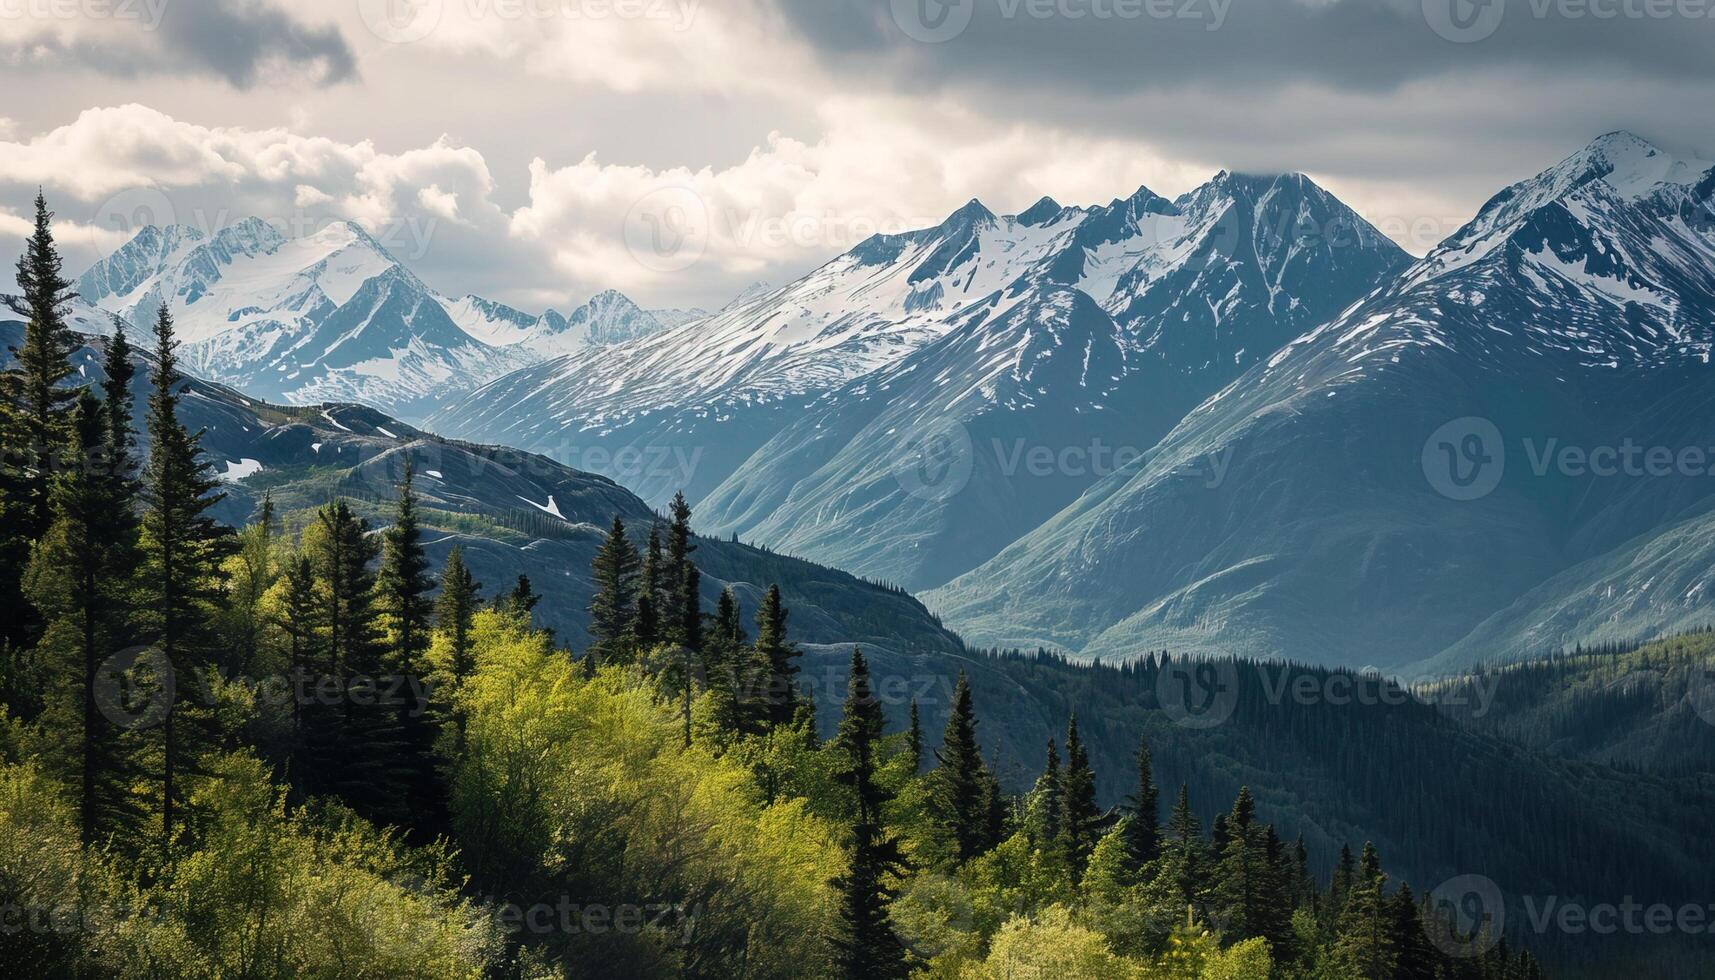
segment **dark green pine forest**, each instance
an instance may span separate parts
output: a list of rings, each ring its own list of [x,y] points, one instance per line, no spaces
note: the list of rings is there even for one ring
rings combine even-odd
[[[1695,760],[1615,735],[1640,707],[1615,701],[1600,732],[1568,733],[1565,716],[1593,697],[1571,659],[1517,672],[1533,686],[1477,720],[1381,681],[1284,664],[1222,663],[1222,723],[1205,727],[1177,716],[1163,675],[1190,667],[1163,655],[1121,668],[1076,666],[1046,655],[801,650],[781,586],[705,601],[701,542],[683,497],[651,521],[616,514],[592,563],[587,636],[542,627],[543,598],[526,576],[479,582],[459,549],[432,563],[413,469],[406,465],[382,510],[343,499],[285,508],[265,497],[246,527],[215,520],[224,492],[185,417],[173,319],[162,307],[147,336],[113,335],[98,384],[72,370],[65,279],[42,200],[19,273],[27,329],[2,380],[0,493],[0,959],[12,975],[60,977],[614,977],[1261,978],[1526,980],[1641,963],[1665,977],[1696,961],[1694,949],[1662,961],[1632,944],[1593,947],[1523,928],[1512,899],[1552,887],[1599,899],[1603,885],[1665,901],[1691,900],[1707,875],[1710,789]],[[1342,678],[1390,697],[1338,705],[1281,698],[1282,685]],[[1436,890],[1459,873],[1508,883],[1500,905],[1480,908]],[[947,681],[944,696],[897,696],[899,677]],[[805,683],[833,657],[837,690]],[[148,372],[147,404],[131,405],[132,373]]]

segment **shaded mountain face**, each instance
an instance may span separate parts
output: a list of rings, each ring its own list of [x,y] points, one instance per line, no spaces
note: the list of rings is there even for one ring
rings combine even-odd
[[[1130,657],[1151,649],[1233,653],[1340,664],[1438,670],[1621,634],[1628,639],[1704,616],[1715,538],[1705,533],[1715,499],[1705,455],[1715,443],[1709,352],[1715,329],[1715,177],[1708,163],[1677,160],[1629,134],[1611,134],[1543,174],[1500,192],[1474,220],[1388,286],[1284,347],[1189,413],[1147,458],[1112,476],[985,564],[929,595],[932,604],[975,641],[1055,646],[1092,657]],[[1208,460],[1222,461],[1220,479],[1208,479]]]
[[[1249,365],[1362,295],[1406,262],[1403,253],[1340,203],[1302,176],[1262,178],[1225,175],[1172,203],[1145,191],[1097,210],[1066,209],[1046,199],[1016,218],[999,219],[968,211],[948,223],[943,241],[913,275],[928,283],[984,259],[983,229],[1009,224],[1052,243],[1005,287],[951,314],[943,334],[920,348],[822,397],[761,448],[707,497],[703,510],[712,526],[913,588],[932,588],[973,567],[1062,508],[1106,474],[1147,451],[1186,412]],[[946,479],[928,486],[918,469],[939,470]]]
[[[351,401],[417,418],[462,390],[543,358],[639,337],[662,326],[618,293],[602,293],[566,317],[552,310],[537,317],[473,295],[452,301],[434,292],[357,224],[340,221],[302,238],[289,238],[262,219],[250,218],[209,235],[188,226],[149,227],[80,276],[75,286],[83,301],[144,325],[164,301],[172,312],[185,342],[185,362],[200,375],[239,387],[259,397],[301,404],[329,400]]]
[[[296,513],[344,496],[378,529],[390,523],[399,480],[412,461],[430,560],[437,569],[456,544],[489,596],[508,590],[525,573],[543,598],[536,620],[556,630],[562,642],[580,651],[587,643],[588,607],[595,591],[589,568],[615,514],[623,518],[641,541],[656,513],[617,483],[527,452],[444,440],[372,408],[342,403],[278,406],[194,377],[185,381],[180,417],[191,430],[203,430],[202,445],[215,474],[224,477],[226,498],[214,510],[218,519],[237,527],[253,519],[266,493],[290,524]],[[791,634],[797,642],[898,651],[945,654],[962,648],[913,598],[831,569],[724,540],[699,538],[696,560],[703,573],[704,600],[712,610],[722,588],[732,587],[747,618],[754,615],[769,584],[779,584],[791,611]],[[101,380],[101,340],[91,339],[73,355],[79,379],[92,384]],[[151,362],[141,356],[134,388],[140,446],[147,453],[146,410]],[[0,352],[22,342],[23,324],[0,311]],[[139,330],[127,328],[135,346],[147,343]]]
[[[527,446],[604,471],[656,502],[685,487],[714,528],[913,587],[934,586],[971,567],[1076,497],[1110,464],[1041,465],[1042,453],[1102,456],[1148,448],[1184,413],[1243,369],[1376,286],[1408,261],[1404,253],[1315,184],[1301,177],[1222,176],[1173,202],[1145,190],[1100,208],[1066,208],[1046,199],[1017,216],[997,216],[974,200],[932,229],[871,239],[796,283],[728,308],[706,321],[587,358],[562,358],[504,376],[433,418],[435,424],[460,435]],[[897,470],[913,465],[922,443],[947,435],[967,450],[950,465],[970,477],[957,494],[902,485]]]

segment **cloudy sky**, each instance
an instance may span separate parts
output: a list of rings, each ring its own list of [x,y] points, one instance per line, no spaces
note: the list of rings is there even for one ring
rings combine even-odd
[[[171,220],[212,230],[254,213],[298,234],[337,218],[359,221],[441,292],[475,292],[534,311],[618,287],[647,305],[716,305],[754,281],[785,282],[877,231],[931,225],[974,196],[1001,212],[1019,211],[1046,193],[1065,203],[1102,203],[1146,185],[1164,195],[1183,193],[1221,169],[1306,172],[1418,254],[1470,216],[1486,197],[1612,129],[1630,129],[1681,156],[1715,159],[1715,0],[290,0],[0,0],[0,252],[17,254],[34,187],[46,189],[74,272],[126,239],[139,222]]]

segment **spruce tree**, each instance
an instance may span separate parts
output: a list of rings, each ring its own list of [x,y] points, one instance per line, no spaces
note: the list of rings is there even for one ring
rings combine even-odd
[[[479,603],[479,586],[463,560],[462,548],[455,546],[449,553],[441,579],[441,589],[436,601],[436,626],[447,638],[447,684],[450,689],[442,699],[442,705],[456,705],[461,692],[475,670],[473,646],[471,633],[475,613]],[[453,724],[456,751],[462,754],[468,722],[462,709],[443,707],[442,712]]]
[[[217,523],[209,512],[224,497],[200,449],[201,432],[190,433],[178,418],[181,382],[172,317],[163,303],[157,313],[155,362],[147,422],[151,450],[144,471],[142,536],[144,605],[153,638],[166,670],[179,679],[193,678],[209,660],[206,631],[219,597],[220,566],[231,547],[230,532]],[[161,804],[163,843],[169,847],[176,839],[182,774],[191,760],[190,726],[178,723],[183,706],[175,703],[167,707],[161,726],[162,755]]]
[[[1393,916],[1384,893],[1386,877],[1381,871],[1379,857],[1373,843],[1366,843],[1341,921],[1339,935],[1335,943],[1335,957],[1348,975],[1365,980],[1390,980],[1398,963]]]
[[[904,872],[906,865],[896,839],[886,834],[881,811],[889,796],[875,780],[884,721],[881,705],[872,690],[867,664],[859,651],[854,649],[844,710],[834,744],[843,757],[843,767],[836,778],[850,793],[853,812],[848,870],[832,882],[839,895],[839,930],[830,939],[836,976],[858,980],[873,978],[903,978],[908,974],[904,948],[889,922],[888,905],[896,893],[888,879]]]
[[[636,550],[627,537],[625,524],[619,515],[615,515],[606,539],[593,560],[592,575],[596,589],[589,608],[591,619],[588,629],[594,639],[587,655],[595,658],[597,664],[624,662],[631,659],[633,640],[631,629],[634,623],[639,560]]]
[[[290,749],[294,777],[303,778],[300,770],[311,762],[305,752],[305,711],[326,660],[322,614],[323,602],[318,595],[314,564],[307,553],[300,551],[286,561],[283,575],[284,587],[276,622],[287,641],[287,670],[292,693],[290,711]]]
[[[663,562],[659,524],[651,524],[639,572],[635,616],[632,626],[632,632],[639,649],[651,649],[662,640],[662,628],[660,620]]]
[[[446,798],[435,763],[435,745],[438,733],[428,696],[431,590],[434,585],[417,517],[414,485],[415,462],[407,455],[400,485],[394,523],[383,534],[382,561],[376,587],[389,625],[387,671],[395,690],[404,757],[399,761],[407,787],[406,807],[419,831],[433,831],[445,818]]]
[[[1043,771],[1037,780],[1031,794],[1029,831],[1040,847],[1059,848],[1062,826],[1064,789],[1058,749],[1055,739],[1050,738],[1047,742]]]
[[[796,714],[800,700],[795,679],[799,671],[796,661],[801,657],[801,651],[787,639],[787,625],[788,611],[784,605],[778,586],[771,584],[757,613],[757,635],[755,650],[761,663],[766,665],[767,672],[761,699],[765,722],[770,726],[789,725]]]
[[[539,604],[541,597],[534,589],[528,575],[522,573],[517,576],[513,589],[503,597],[497,600],[497,606],[529,621],[535,607]]]
[[[1129,799],[1124,834],[1126,869],[1134,881],[1139,880],[1146,865],[1157,857],[1160,852],[1161,839],[1158,808],[1158,792],[1154,782],[1152,758],[1147,738],[1140,738],[1136,761],[1138,777],[1137,788]]]
[[[910,703],[908,736],[907,741],[907,750],[911,773],[916,776],[921,770],[923,747],[923,737],[917,699],[913,698]]]
[[[681,492],[676,494],[669,507],[669,518],[663,579],[661,584],[664,591],[659,613],[665,637],[671,642],[687,646],[691,645],[683,632],[687,618],[684,587],[691,562],[691,554],[696,550],[690,526],[691,509]]]
[[[81,389],[62,385],[75,372],[69,360],[78,342],[65,323],[65,308],[72,295],[73,283],[62,276],[62,262],[51,229],[52,215],[40,191],[35,200],[34,229],[17,264],[16,277],[27,322],[22,345],[12,350],[17,360],[12,387],[23,424],[24,507],[20,515],[24,534],[33,541],[44,533],[52,519],[52,483],[59,453],[71,444],[73,405]]]
[[[984,803],[984,784],[987,772],[978,747],[973,703],[968,677],[962,669],[958,679],[941,749],[937,753],[938,819],[953,843],[957,859],[963,863],[983,853],[988,843],[988,823]]]
[[[1261,829],[1255,821],[1255,803],[1248,787],[1243,787],[1225,821],[1226,839],[1219,855],[1220,871],[1217,888],[1221,911],[1233,935],[1247,937],[1265,935],[1263,905],[1266,895],[1266,865],[1262,849]]]
[[[82,843],[88,848],[137,816],[126,788],[135,775],[126,761],[122,730],[105,714],[115,706],[100,704],[100,672],[109,652],[132,645],[128,610],[136,544],[129,481],[118,478],[109,467],[105,409],[87,390],[76,403],[73,449],[64,454],[52,488],[54,520],[37,546],[26,576],[28,596],[48,620],[41,646],[57,654],[54,675],[73,682],[56,687],[52,709],[75,735],[79,819]]]
[[[410,818],[404,762],[408,757],[400,717],[400,688],[387,675],[387,655],[378,612],[375,576],[370,567],[379,553],[366,521],[356,516],[342,499],[321,508],[306,538],[320,583],[327,629],[326,671],[339,695],[337,707],[315,702],[317,718],[307,731],[313,770],[304,775],[318,791],[336,794],[369,820],[399,824]]]
[[[114,333],[107,341],[104,355],[102,388],[106,422],[108,459],[111,470],[116,477],[133,481],[136,477],[135,436],[132,415],[134,405],[131,384],[136,372],[133,350],[126,335],[124,322],[115,316],[113,321]]]
[[[1075,878],[1081,878],[1097,839],[1097,822],[1100,816],[1097,806],[1094,774],[1078,728],[1076,715],[1069,720],[1066,742],[1066,765],[1062,780],[1060,832],[1063,852]]]
[[[5,437],[4,457],[0,459],[0,559],[0,645],[8,648],[8,676],[9,698],[16,696],[29,714],[36,710],[35,692],[26,693],[24,646],[34,641],[42,621],[23,596],[23,578],[31,543],[43,536],[53,518],[52,490],[57,456],[71,444],[73,404],[80,391],[62,384],[74,373],[69,358],[77,342],[63,319],[72,284],[61,275],[61,259],[51,231],[52,215],[39,191],[35,201],[35,223],[16,272],[26,323],[22,345],[11,349],[17,363],[3,377],[4,408],[0,418],[0,434]]]
[[[1188,906],[1196,905],[1201,897],[1205,875],[1204,843],[1200,824],[1189,802],[1188,786],[1182,783],[1168,823],[1168,853],[1171,858],[1175,885],[1181,901]]]

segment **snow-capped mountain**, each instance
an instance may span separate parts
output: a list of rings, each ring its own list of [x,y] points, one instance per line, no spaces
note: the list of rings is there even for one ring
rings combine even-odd
[[[436,424],[450,433],[526,446],[600,469],[656,502],[682,488],[695,500],[711,493],[777,435],[825,460],[840,448],[824,439],[829,411],[840,415],[840,433],[851,434],[849,419],[881,414],[855,402],[891,389],[881,372],[909,369],[909,358],[944,340],[972,362],[945,366],[979,392],[1010,351],[1042,345],[1021,311],[1097,320],[1124,364],[1172,375],[1160,402],[1184,409],[1252,361],[1333,313],[1408,261],[1405,254],[1307,178],[1223,176],[1174,202],[1146,190],[1099,208],[1066,208],[1045,199],[1020,215],[999,216],[974,200],[931,229],[874,237],[784,288],[759,287],[708,319],[606,351],[601,359],[561,358],[509,374],[436,415]],[[750,498],[783,499],[810,471],[793,465],[730,493],[737,503],[704,511],[723,530],[760,531],[769,515]],[[908,579],[898,568],[863,568],[864,572]],[[938,397],[945,408],[967,392],[951,388]],[[770,528],[761,541],[793,541]]]
[[[209,235],[189,226],[147,227],[80,277],[75,285],[83,300],[139,324],[149,324],[162,301],[173,312],[188,366],[205,376],[267,398],[297,403],[337,400],[367,404],[416,417],[462,390],[543,358],[641,336],[662,326],[618,293],[602,293],[567,317],[551,311],[536,317],[473,295],[451,300],[435,292],[354,222],[335,222],[301,238],[289,238],[260,218],[249,218]]]
[[[1253,362],[1370,290],[1409,260],[1404,252],[1303,176],[1257,177],[1225,174],[1173,202],[1144,189],[1102,207],[1068,208],[1046,199],[1019,215],[998,216],[974,200],[931,229],[872,238],[796,283],[746,299],[693,327],[608,351],[604,358],[547,362],[502,378],[436,418],[436,424],[467,436],[516,442],[576,460],[625,448],[655,468],[607,471],[655,501],[680,488],[705,500],[700,512],[708,526],[916,587],[935,585],[970,567],[1075,497],[1097,473],[1006,473],[1006,447],[1149,446],[1189,408]],[[952,422],[978,437],[974,494],[952,501],[911,493],[894,474],[915,438]]]
[[[1679,159],[1629,134],[1615,133],[1491,199],[1476,218],[1393,282],[1277,351],[1196,408],[1145,459],[1106,479],[986,563],[929,595],[952,624],[977,642],[1053,646],[1098,658],[1165,648],[1396,667],[1427,662],[1446,667],[1706,621],[1715,547],[1715,486],[1680,453],[1715,446],[1709,355],[1715,336],[1715,171],[1707,162]],[[1627,470],[1625,446],[1656,453],[1657,465]],[[1601,465],[1610,450],[1621,461],[1613,473]]]

